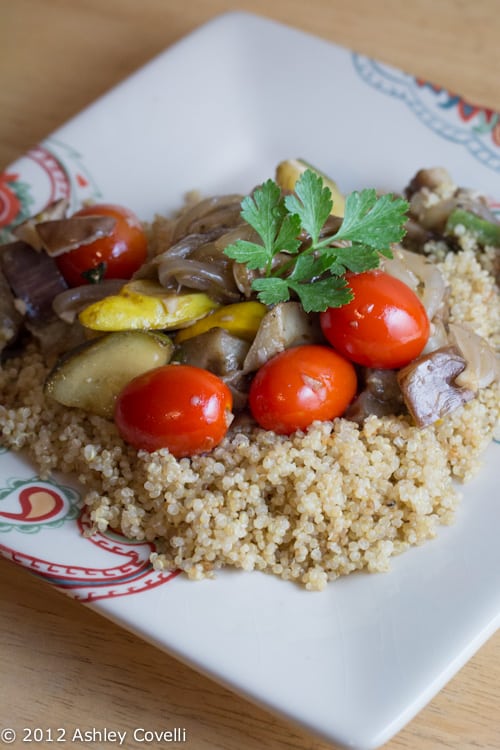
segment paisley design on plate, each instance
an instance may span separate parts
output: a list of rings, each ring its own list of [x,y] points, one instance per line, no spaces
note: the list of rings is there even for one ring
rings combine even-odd
[[[24,533],[32,534],[40,532],[44,527],[58,528],[66,521],[74,520],[78,516],[80,505],[80,496],[73,488],[63,485],[41,480],[35,477],[27,480],[11,478],[7,481],[7,485],[0,489],[0,533],[10,532],[14,530]]]
[[[397,69],[356,53],[352,53],[352,59],[355,70],[366,83],[382,93],[403,101],[421,122],[443,138],[465,148],[475,159],[496,172],[500,172],[500,115],[492,110],[476,106],[443,88],[414,77]]]
[[[64,544],[62,538],[60,552],[55,538],[51,558],[34,555],[29,545],[26,549],[20,549],[21,545],[13,547],[0,543],[0,553],[12,561],[25,567],[35,574],[43,578],[60,590],[78,600],[88,602],[134,594],[157,587],[174,579],[180,571],[155,571],[150,562],[150,556],[154,549],[154,544],[132,541],[115,532],[102,533],[93,531],[88,514],[84,511],[79,518],[77,532],[70,549],[71,563],[64,561]]]

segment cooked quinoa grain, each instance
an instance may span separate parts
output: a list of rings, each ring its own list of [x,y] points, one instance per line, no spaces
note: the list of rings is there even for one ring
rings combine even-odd
[[[453,479],[467,481],[480,467],[480,455],[491,439],[499,416],[499,393],[497,385],[482,390],[476,398],[437,424],[421,430],[411,425],[407,417],[369,417],[362,428],[344,419],[313,424],[307,432],[285,437],[259,429],[233,430],[211,454],[176,460],[164,449],[151,454],[136,451],[121,440],[112,422],[49,402],[43,395],[43,385],[48,369],[35,345],[30,345],[22,357],[5,362],[0,374],[2,444],[14,450],[26,449],[43,477],[56,469],[77,476],[85,489],[85,498],[95,529],[119,528],[130,538],[155,542],[152,564],[159,569],[181,569],[192,579],[211,577],[222,566],[264,571],[301,584],[310,590],[322,590],[329,581],[357,570],[387,571],[391,556],[435,536],[439,525],[451,523],[460,497]],[[492,343],[499,343],[500,303],[492,277],[485,271],[469,248],[458,254],[448,254],[439,265],[450,286],[451,319],[467,323]]]

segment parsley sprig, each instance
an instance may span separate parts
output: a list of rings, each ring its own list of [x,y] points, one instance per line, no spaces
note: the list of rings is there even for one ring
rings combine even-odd
[[[253,270],[260,270],[262,274],[253,280],[252,285],[262,303],[270,305],[289,300],[293,293],[298,297],[306,312],[317,312],[347,304],[353,296],[345,276],[348,271],[358,273],[379,267],[380,255],[392,257],[391,245],[402,240],[408,204],[404,199],[388,194],[378,197],[374,189],[356,191],[347,196],[344,217],[338,230],[326,236],[321,235],[333,207],[331,191],[313,170],[306,170],[295,185],[294,194],[283,196],[280,188],[271,178],[243,200],[241,206],[241,216],[256,232],[262,243],[239,239],[224,249],[227,256]],[[308,239],[304,243],[304,233]]]

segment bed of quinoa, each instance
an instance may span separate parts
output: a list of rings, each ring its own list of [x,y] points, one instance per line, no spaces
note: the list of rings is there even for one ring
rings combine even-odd
[[[44,478],[56,469],[77,476],[85,488],[84,499],[96,529],[119,528],[130,538],[155,542],[156,550],[151,559],[156,568],[181,569],[193,580],[211,576],[222,566],[261,570],[304,585],[309,590],[322,590],[328,581],[357,570],[387,571],[391,556],[435,536],[439,525],[451,523],[460,497],[456,481],[465,482],[480,469],[482,452],[491,440],[499,417],[499,386],[490,386],[451,416],[430,427],[418,430],[406,417],[370,417],[362,428],[344,419],[314,424],[307,432],[285,437],[261,430],[231,433],[211,454],[176,461],[166,450],[150,454],[137,452],[121,440],[112,422],[47,401],[42,392],[48,366],[33,343],[20,358],[6,361],[0,372],[2,444],[14,450],[25,449]],[[450,287],[451,319],[469,325],[494,345],[500,344],[500,300],[492,276],[481,266],[472,248],[456,254],[448,253],[439,264]]]

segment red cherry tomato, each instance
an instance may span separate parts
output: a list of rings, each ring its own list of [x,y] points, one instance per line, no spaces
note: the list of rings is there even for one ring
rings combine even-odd
[[[399,368],[409,363],[421,353],[429,337],[429,322],[424,308],[417,296],[407,285],[394,277],[380,270],[375,270],[349,276],[348,281],[354,293],[354,300],[340,308],[331,308],[320,314],[320,322],[324,335],[336,350],[352,361],[365,366],[389,369]]]
[[[289,434],[299,429],[306,429],[314,420],[328,420],[342,415],[355,394],[357,386],[356,374],[352,364],[328,347],[317,345],[304,345],[289,349],[275,356],[260,368],[252,382],[249,394],[249,403],[252,414],[261,427],[282,434]]]
[[[133,379],[123,390],[118,397],[115,409],[115,422],[123,439],[136,448],[151,452],[166,447],[175,457],[179,458],[209,451],[221,441],[227,432],[232,404],[232,396],[227,386],[215,375],[203,369],[187,365],[173,364],[156,368]]]
[[[88,244],[82,245],[70,251],[59,256],[55,259],[60,272],[70,286],[78,286],[89,283],[89,278],[85,276],[94,269],[100,274],[99,280],[103,278],[129,279],[144,262],[147,254],[147,240],[141,224],[136,215],[128,209],[121,206],[109,204],[99,204],[85,207],[75,213],[74,216],[87,216],[91,215],[110,216],[116,220],[115,226],[110,235],[98,239]]]

